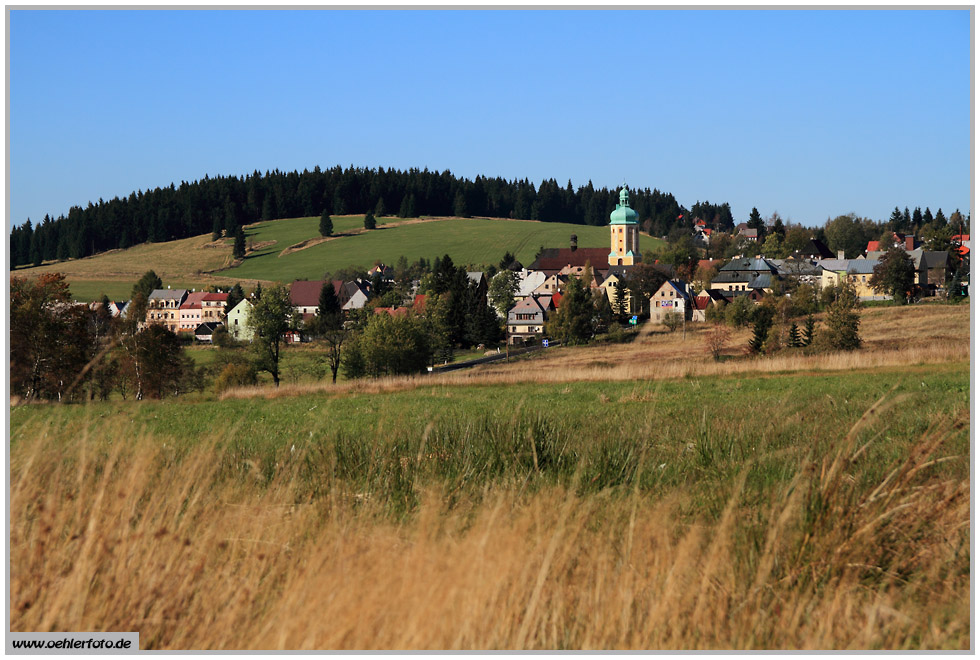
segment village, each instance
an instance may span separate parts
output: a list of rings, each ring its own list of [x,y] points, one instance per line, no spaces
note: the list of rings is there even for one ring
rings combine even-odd
[[[568,247],[542,249],[533,262],[526,266],[513,259],[499,270],[465,272],[481,307],[489,304],[506,328],[504,340],[508,346],[539,345],[548,339],[545,325],[560,307],[570,279],[588,277],[584,283],[592,294],[605,300],[615,317],[635,325],[639,320],[671,327],[678,322],[702,323],[742,296],[755,305],[805,283],[817,292],[844,285],[851,287],[859,301],[889,300],[893,296],[871,287],[874,270],[889,247],[904,250],[914,268],[914,287],[907,295],[919,297],[943,296],[952,274],[948,251],[925,251],[913,235],[892,234],[894,244],[886,246],[871,240],[861,257],[847,259],[841,250],[836,255],[819,239],[811,238],[805,248],[779,260],[754,253],[758,237],[757,230],[743,223],[735,227],[734,236],[745,248],[745,253],[731,259],[703,258],[684,271],[658,261],[645,265],[639,247],[639,222],[624,184],[617,207],[610,215],[610,248],[579,248],[573,234]],[[150,292],[141,326],[160,325],[178,335],[209,343],[221,328],[235,341],[251,341],[255,333],[248,321],[256,292],[229,303],[229,292],[160,288]],[[400,297],[380,293],[396,291],[395,268],[380,262],[361,276],[329,281],[345,316],[356,309],[395,316],[424,315],[427,297],[420,279],[405,281]],[[321,293],[327,281],[296,280],[288,286],[294,321],[283,340],[288,343],[301,343],[311,339],[310,322],[318,313]],[[691,233],[698,245],[710,246],[712,231],[702,219],[695,217]],[[962,258],[969,259],[970,235],[955,235],[956,250]],[[129,301],[108,303],[111,315],[126,318]],[[657,287],[638,288],[635,278],[644,268],[647,283],[652,273]],[[489,296],[492,278],[503,280],[504,295]]]

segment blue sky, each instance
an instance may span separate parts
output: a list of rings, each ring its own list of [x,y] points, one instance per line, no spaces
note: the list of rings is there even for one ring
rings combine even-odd
[[[778,11],[655,10],[648,11],[141,11],[9,11],[9,209],[12,224],[66,213],[70,206],[215,175],[334,166],[448,169],[458,176],[494,176],[613,187],[621,182],[670,192],[687,208],[699,201],[729,202],[738,222],[753,208],[811,225],[846,212],[884,220],[894,206],[968,211],[970,202],[970,11]]]

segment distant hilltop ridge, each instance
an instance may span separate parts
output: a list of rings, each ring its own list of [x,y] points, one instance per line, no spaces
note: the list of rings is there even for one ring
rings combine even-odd
[[[509,181],[499,177],[458,178],[448,171],[373,169],[336,166],[326,170],[254,172],[245,176],[205,177],[199,181],[132,193],[127,197],[74,206],[56,220],[47,215],[35,226],[29,219],[11,231],[11,267],[85,256],[147,242],[163,242],[209,233],[234,234],[238,226],[271,219],[318,216],[325,212],[338,215],[372,212],[376,215],[498,217],[605,226],[618,201],[619,189],[595,188],[591,182],[574,189],[570,180],[563,188],[552,177],[537,186],[525,179]],[[699,202],[689,210],[679,204],[670,193],[644,188],[630,190],[630,203],[645,231],[665,236],[672,228],[689,225],[688,215],[702,217],[720,231],[735,227],[729,205]]]

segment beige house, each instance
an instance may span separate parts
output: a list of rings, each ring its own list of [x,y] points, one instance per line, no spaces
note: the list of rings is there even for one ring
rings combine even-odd
[[[147,308],[144,326],[155,325],[162,325],[175,334],[179,329],[179,310],[188,295],[187,290],[154,289],[147,300]]]
[[[615,300],[617,283],[623,280],[622,275],[611,272],[598,287],[602,290],[614,312],[616,311]],[[625,313],[631,315],[640,313],[639,301],[634,300],[628,288],[624,288],[625,302]]]
[[[650,321],[654,323],[661,323],[667,315],[676,313],[680,314],[686,319],[691,319],[691,293],[687,284],[678,280],[668,280],[650,297]]]
[[[857,297],[861,300],[890,299],[890,296],[884,295],[874,291],[870,284],[874,268],[877,264],[878,260],[862,259],[825,259],[817,262],[822,269],[821,278],[821,288],[837,285],[844,282],[849,283],[855,290]]]

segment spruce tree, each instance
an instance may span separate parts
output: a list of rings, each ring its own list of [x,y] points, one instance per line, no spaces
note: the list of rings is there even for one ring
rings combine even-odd
[[[816,322],[812,314],[809,314],[805,322],[801,346],[808,346],[812,343],[815,331],[815,324]]]
[[[829,306],[826,324],[826,330],[828,342],[831,347],[838,350],[854,350],[860,348],[861,342],[859,331],[860,317],[857,310],[859,303],[853,287],[845,283],[834,302]]]
[[[225,318],[227,314],[245,298],[245,295],[240,283],[236,283],[229,291],[224,310]]]
[[[789,332],[789,346],[794,348],[802,346],[802,341],[799,330],[795,322],[791,324]]]
[[[325,237],[331,236],[333,232],[333,226],[332,219],[327,210],[325,208],[321,215],[319,225],[319,233]]]
[[[947,220],[940,207],[935,214],[935,223],[940,227],[945,227],[947,223]]]
[[[385,207],[383,197],[379,197],[377,204],[374,211],[374,215],[377,217],[384,217],[385,213]]]
[[[318,302],[318,315],[320,328],[321,332],[334,329],[340,325],[340,321],[341,307],[333,284],[330,280],[322,284]]]
[[[212,228],[212,241],[218,241],[221,237],[222,232],[222,228],[220,220],[215,216]]]
[[[244,231],[241,225],[238,225],[234,235],[233,257],[236,259],[244,259],[246,248],[246,240]]]
[[[364,221],[364,228],[370,230],[376,229],[376,222],[375,217],[371,211],[369,211],[365,214]]]

